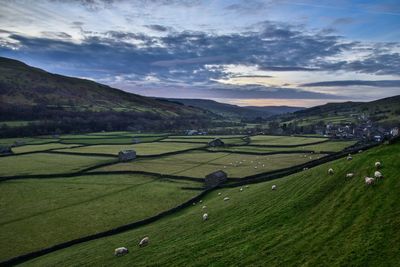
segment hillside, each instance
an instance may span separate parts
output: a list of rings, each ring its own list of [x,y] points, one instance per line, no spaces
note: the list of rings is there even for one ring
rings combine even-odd
[[[399,191],[400,191],[399,174],[400,163],[397,159],[400,143],[392,145],[384,145],[353,156],[353,161],[341,159],[295,174],[273,181],[250,185],[240,192],[238,187],[216,190],[204,197],[203,202],[143,227],[120,234],[76,245],[26,262],[24,266],[133,266],[209,266],[321,266],[397,266],[400,261],[399,245],[400,237],[398,226],[400,222]],[[377,159],[383,163],[382,173],[386,177],[374,186],[368,188],[364,183],[364,176],[373,174],[375,170],[374,163]],[[122,257],[116,257],[112,254],[115,247],[127,246],[130,253]],[[150,244],[144,248],[139,248],[136,243],[144,236],[149,236]],[[206,210],[209,215],[209,221],[202,222],[202,215]],[[355,177],[346,180],[345,175],[349,172],[355,172]],[[334,175],[327,175],[328,167],[335,170]],[[270,190],[272,183],[277,185],[277,191]],[[221,200],[227,196],[231,197],[229,201]],[[207,205],[206,209],[202,210],[202,205]]]
[[[75,78],[49,73],[43,70],[29,66],[19,61],[7,58],[0,57],[0,122],[8,122],[2,132],[3,136],[46,134],[59,130],[59,132],[113,130],[126,130],[128,126],[134,129],[158,129],[169,128],[168,130],[175,128],[201,127],[214,115],[204,110],[167,101],[162,101],[130,93],[88,80]],[[8,125],[14,124],[23,126],[16,130],[9,129]]]
[[[168,99],[174,102],[182,103],[187,106],[197,107],[211,112],[227,118],[234,118],[238,119],[242,118],[253,119],[259,117],[266,118],[274,115],[297,111],[304,108],[294,107],[278,106],[252,107],[254,106],[243,107],[219,102],[211,100],[203,99]]]
[[[294,119],[301,120],[306,123],[316,123],[321,120],[325,122],[353,122],[358,117],[362,115],[369,119],[382,125],[398,125],[400,118],[400,95],[396,96],[390,97],[369,102],[354,102],[330,103],[294,112],[294,113],[283,117],[285,121],[294,120]]]
[[[7,58],[0,57],[0,85],[1,105],[26,106],[33,106],[38,105],[50,107],[62,107],[71,110],[105,111],[103,110],[123,111],[152,112],[167,115],[177,115],[181,113],[192,113],[197,110],[172,103],[159,101],[154,99],[126,92],[88,80],[75,78],[49,73],[43,70],[29,66],[19,61]]]

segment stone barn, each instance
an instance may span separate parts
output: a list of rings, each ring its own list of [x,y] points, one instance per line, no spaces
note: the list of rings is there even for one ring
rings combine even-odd
[[[215,147],[224,146],[224,142],[221,139],[217,138],[213,140],[208,143],[208,146],[213,147]]]
[[[205,177],[205,184],[206,188],[211,188],[215,187],[224,182],[227,180],[227,175],[224,171],[220,170],[209,174]]]
[[[4,155],[8,154],[12,154],[13,152],[11,147],[9,146],[0,146],[0,154]]]
[[[136,157],[136,152],[133,150],[122,150],[124,151],[120,151],[118,154],[119,161],[127,161],[134,160]]]

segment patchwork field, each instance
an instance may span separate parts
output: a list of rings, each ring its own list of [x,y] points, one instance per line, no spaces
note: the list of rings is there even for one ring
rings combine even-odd
[[[240,192],[239,187],[214,191],[202,199],[210,218],[206,222],[202,221],[203,210],[200,205],[193,206],[154,223],[120,234],[84,243],[43,256],[22,265],[27,266],[207,266],[211,263],[215,266],[264,266],[267,262],[269,266],[397,266],[400,261],[399,245],[400,241],[399,229],[400,217],[399,195],[400,190],[399,175],[400,163],[398,156],[400,144],[388,146],[382,146],[354,156],[352,162],[342,159],[327,163],[314,168],[273,181],[254,184]],[[382,172],[386,178],[372,187],[365,186],[363,177],[372,175],[375,170],[374,163],[377,159],[383,163]],[[129,250],[129,254],[120,258],[113,255],[113,249],[125,245]],[[138,242],[144,235],[150,238],[150,245],[142,249],[137,246]],[[349,180],[344,177],[349,172],[354,172],[355,176]],[[327,175],[327,168],[335,169],[334,175]],[[277,185],[277,191],[270,190],[272,183]],[[226,196],[230,197],[229,201],[221,200]]]
[[[301,145],[324,141],[324,140],[328,140],[328,138],[312,137],[305,137],[283,136],[273,136],[263,135],[260,135],[256,136],[252,136],[251,139],[251,144],[258,145],[279,145],[283,146],[292,145]]]
[[[35,179],[27,179],[8,181],[0,183],[0,240],[0,261],[15,256],[80,237],[106,230],[125,224],[146,218],[173,207],[196,195],[198,191],[181,189],[184,187],[200,187],[198,183],[187,181],[174,181],[166,179],[158,179],[152,176],[136,175],[103,175],[101,176],[82,176],[70,178]]]
[[[26,175],[49,174],[55,174],[72,172],[76,172],[89,167],[102,163],[115,161],[115,158],[111,157],[80,156],[44,153],[36,153],[34,154],[30,154],[15,156],[0,157],[0,176],[19,176]]]
[[[142,160],[137,160],[133,162],[116,164],[92,170],[95,171],[143,171],[156,173],[190,177],[203,178],[210,173],[219,170],[225,171],[228,175],[228,177],[237,178],[248,176],[260,173],[267,172],[301,164],[324,156],[321,154],[308,155],[299,153],[289,154],[280,154],[264,156],[237,154],[220,152],[216,153],[197,151],[187,153]]]
[[[53,143],[49,143],[47,144],[27,145],[16,147],[12,148],[13,153],[17,154],[22,153],[32,152],[48,150],[69,148],[79,146],[75,144],[67,144]]]
[[[67,144],[71,143],[82,144],[92,145],[99,144],[133,144],[133,139],[135,138],[129,137],[102,137],[88,136],[90,137],[68,138],[62,139],[61,142]],[[157,137],[142,137],[136,138],[141,142],[152,142],[160,140],[165,137],[161,137],[155,136]]]
[[[24,139],[25,145],[13,148],[14,155],[0,156],[0,178],[6,176],[19,176],[19,179],[0,181],[0,262],[13,257],[147,218],[174,207],[199,194],[204,188],[203,182],[193,181],[190,178],[204,178],[207,174],[219,170],[225,171],[229,178],[242,178],[296,166],[325,156],[321,151],[337,152],[355,143],[352,141],[329,141],[315,145],[309,144],[329,139],[314,137],[271,136],[252,136],[250,145],[246,145],[243,136],[219,136],[228,146],[204,149],[216,136],[168,136],[161,134],[140,134],[125,132],[66,135],[55,138],[50,137],[32,138],[0,139],[0,144],[7,144]],[[265,190],[271,183],[255,184],[241,193],[237,189],[221,190],[224,196],[232,196],[232,202],[222,202],[225,206],[219,207],[221,200],[214,191],[205,198],[212,221],[217,213],[226,214],[217,219],[224,223],[231,217],[229,227],[240,232],[251,231],[238,228],[245,220],[242,216],[248,216],[245,206],[249,205],[252,212],[260,213],[259,208],[269,212],[263,218],[248,225],[243,229],[253,229],[254,224],[264,225],[266,231],[276,216],[281,216],[275,208],[281,206]],[[191,249],[180,252],[170,247],[174,243],[164,242],[167,236],[179,242],[185,242],[171,231],[182,234],[182,238],[186,238],[189,230],[201,221],[201,217],[190,218],[201,209],[197,205],[173,216],[185,219],[181,221],[170,217],[157,223],[164,231],[147,226],[133,232],[129,242],[136,243],[141,235],[157,235],[156,240],[163,246],[151,245],[148,249],[170,249],[176,255],[188,257]],[[106,265],[132,265],[130,256],[114,263],[114,257],[109,258],[116,243],[126,239],[127,235],[120,235],[87,243],[67,249],[80,261],[76,265],[97,265],[103,260]],[[300,190],[313,194],[322,190],[331,177],[310,170],[278,181],[280,186],[285,185],[284,179],[290,180],[286,197],[302,201]],[[40,266],[73,266],[62,250],[28,263]],[[152,155],[155,157],[139,158],[130,162],[118,162],[116,156],[119,151],[133,148],[140,156]],[[163,252],[156,252],[163,257],[153,262],[138,254],[139,265],[170,265],[173,259]],[[315,184],[321,184],[312,189],[298,188],[294,185],[305,184],[311,179],[321,179]],[[135,174],[111,174],[110,171],[139,171],[164,175],[164,176]],[[202,250],[206,241],[201,238],[200,244],[190,237],[190,246]],[[80,252],[88,250],[92,254],[91,244],[102,253],[97,258]],[[233,208],[232,203],[238,206],[241,215],[225,213]],[[219,240],[217,236],[226,238],[226,231],[219,228],[220,233],[207,240]],[[222,258],[217,265],[235,265],[230,259]],[[99,166],[105,163],[109,165],[92,169],[89,173],[80,173],[86,168]],[[179,260],[172,265],[187,265],[186,260]],[[295,147],[268,147],[268,145],[295,145]],[[102,254],[104,245],[112,246],[106,254]],[[25,179],[25,175],[38,175],[38,179]],[[256,155],[264,152],[279,152],[272,155]],[[65,173],[75,173],[73,177],[65,177]],[[170,152],[177,152],[172,155],[156,155]],[[53,178],[40,178],[50,173]],[[282,207],[293,205],[289,200]],[[312,150],[316,153],[294,152]],[[141,143],[132,144],[136,137]],[[340,165],[335,163],[335,169],[341,170]],[[58,152],[72,152],[81,154],[67,154]],[[54,153],[41,152],[54,149]],[[249,190],[254,190],[250,195],[246,195]],[[258,247],[250,247],[251,252]],[[238,205],[249,200],[248,204]],[[78,246],[84,250],[75,250]],[[207,228],[206,233],[214,228]],[[110,240],[107,245],[103,240]],[[239,252],[232,248],[233,253]],[[238,241],[233,239],[236,246]]]
[[[296,147],[269,147],[253,145],[249,146],[245,146],[223,147],[208,148],[208,150],[213,151],[226,151],[237,152],[260,153],[281,152],[294,151],[292,150],[299,151],[307,151],[322,152],[320,151],[327,152],[337,152],[341,151],[347,147],[354,145],[358,141],[331,141],[313,145],[304,145]]]
[[[196,148],[204,147],[206,146],[202,144],[192,143],[194,144],[186,143],[160,142],[155,142],[151,143],[144,143],[132,145],[97,145],[81,147],[69,149],[64,149],[59,151],[79,153],[89,153],[108,154],[117,155],[119,151],[124,150],[132,149],[136,151],[138,155],[153,155],[174,152]]]

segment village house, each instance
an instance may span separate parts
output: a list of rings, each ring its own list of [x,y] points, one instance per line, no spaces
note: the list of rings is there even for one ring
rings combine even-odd
[[[134,160],[136,157],[136,152],[133,150],[123,150],[118,153],[119,162],[120,161],[127,161]]]
[[[211,188],[215,187],[219,185],[227,180],[227,175],[224,171],[220,170],[209,174],[205,177],[205,184],[206,188]]]
[[[208,143],[208,146],[213,147],[215,147],[224,146],[224,142],[221,139],[217,138],[213,140]]]

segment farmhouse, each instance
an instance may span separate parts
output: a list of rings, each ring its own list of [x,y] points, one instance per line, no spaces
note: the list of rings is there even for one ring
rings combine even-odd
[[[209,146],[212,147],[224,146],[224,143],[221,139],[217,138],[213,140],[208,143]]]
[[[224,182],[227,180],[227,175],[224,171],[220,170],[209,174],[205,177],[205,182],[206,188],[211,188],[215,187]]]
[[[133,150],[122,150],[124,151],[120,151],[118,154],[119,161],[128,161],[132,160],[136,158],[136,152]]]
[[[0,146],[0,154],[4,155],[7,154],[12,154],[13,152],[11,148],[12,147],[6,146]]]

